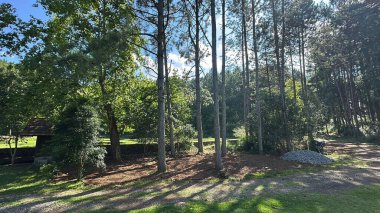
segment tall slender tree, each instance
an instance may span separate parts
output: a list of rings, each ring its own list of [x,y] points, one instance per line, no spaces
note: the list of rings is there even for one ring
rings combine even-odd
[[[258,46],[257,42],[258,38],[256,34],[256,13],[255,9],[256,5],[254,0],[251,0],[252,6],[252,14],[253,20],[252,18],[253,34],[254,53],[255,59],[255,64],[256,92],[256,106],[257,126],[257,134],[259,149],[259,154],[263,154],[262,130],[261,106],[260,87],[260,85],[259,66],[258,51]]]
[[[214,112],[214,126],[215,148],[215,167],[217,171],[221,171],[223,168],[221,151],[220,140],[220,133],[219,110],[219,92],[217,64],[217,40],[216,17],[216,9],[215,0],[211,0],[211,12],[212,34],[212,66],[213,86],[213,90]]]
[[[159,115],[158,136],[158,172],[165,172],[167,168],[166,161],[165,152],[166,154],[165,147],[165,106],[164,83],[164,54],[165,46],[164,48],[165,41],[164,18],[164,0],[159,0],[157,3],[157,62],[158,65],[157,70],[158,78],[157,76],[158,96],[158,110]]]
[[[226,85],[226,72],[225,68],[226,64],[226,36],[225,31],[226,25],[225,18],[226,20],[225,13],[225,0],[222,0],[222,69],[221,73],[222,77],[221,94],[222,92],[222,108],[221,106],[222,112],[222,120],[221,124],[222,132],[221,130],[222,136],[222,156],[224,156],[227,154],[227,150],[226,129],[226,93],[225,89]]]

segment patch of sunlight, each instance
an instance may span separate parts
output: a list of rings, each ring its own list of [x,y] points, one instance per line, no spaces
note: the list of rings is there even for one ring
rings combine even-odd
[[[304,187],[308,186],[304,183],[300,182],[296,181],[298,182],[288,182],[283,185],[283,187]]]
[[[348,166],[362,168],[367,168],[369,167],[368,162],[365,161],[354,156],[346,154],[341,154],[334,152],[326,156],[336,161],[329,166],[334,167]]]
[[[40,200],[39,198],[35,198],[27,197],[28,198],[15,199],[17,200],[1,201],[0,203],[0,207],[10,207],[17,206],[22,204],[36,202]]]
[[[262,185],[257,186],[254,190],[255,192],[259,192],[263,191],[265,187]]]
[[[274,209],[281,209],[283,208],[283,204],[278,200],[273,198],[269,198],[262,201],[257,205],[257,209],[259,212],[266,213],[274,212]]]
[[[16,182],[9,184],[5,187],[1,189],[0,188],[0,193],[6,193],[14,191],[20,191],[25,190],[34,189],[40,186],[41,186],[46,183],[46,180],[38,180],[40,181],[28,182],[21,182],[23,183]]]

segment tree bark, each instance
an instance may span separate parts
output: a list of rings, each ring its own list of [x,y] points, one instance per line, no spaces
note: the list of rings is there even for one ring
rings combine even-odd
[[[196,94],[196,115],[198,143],[198,154],[200,154],[204,152],[203,147],[203,137],[202,116],[202,104],[201,95],[200,74],[200,31],[199,10],[199,6],[200,0],[196,0],[195,7],[196,28],[195,45],[195,72]]]
[[[109,104],[107,104],[105,108],[106,108],[107,115],[109,122],[109,130],[111,147],[111,151],[112,157],[114,161],[119,162],[121,161],[120,144],[120,138],[119,134],[116,120],[112,106]]]
[[[244,113],[243,118],[245,134],[245,140],[248,140],[249,135],[248,134],[248,123],[247,119],[248,115],[247,104],[246,82],[246,76],[245,71],[246,73],[245,66],[245,61],[244,42],[244,25],[243,18],[245,21],[244,17],[244,13],[242,13],[242,20],[241,43],[242,61],[242,78],[243,84],[242,88],[243,96],[243,111]]]
[[[304,28],[302,24],[301,31],[301,36],[302,54],[303,73],[304,81],[304,90],[305,104],[307,116],[307,123],[308,141],[310,142],[314,140],[312,132],[311,122],[310,118],[311,118],[310,106],[309,102],[307,86],[306,74],[305,55],[305,51],[304,32]]]
[[[170,83],[168,66],[168,62],[166,44],[166,37],[164,40],[164,52],[165,58],[164,56],[165,64],[165,85],[166,93],[167,101],[166,99],[168,116],[169,133],[169,137],[171,154],[174,157],[176,154],[174,139],[174,129],[173,124],[172,105],[171,94],[170,87]]]
[[[100,71],[99,82],[101,90],[102,96],[105,102],[104,109],[106,113],[108,122],[108,128],[109,132],[110,144],[112,160],[116,162],[120,162],[121,160],[120,145],[120,138],[118,130],[117,123],[113,108],[111,104],[107,102],[107,93],[104,80],[104,73],[103,68],[104,67],[100,66]]]
[[[286,107],[284,101],[284,88],[282,82],[282,68],[280,64],[280,52],[279,49],[280,49],[279,40],[278,29],[277,18],[274,0],[271,0],[272,6],[273,19],[274,29],[275,52],[276,58],[276,67],[278,75],[279,80],[278,78],[279,85],[278,83],[280,94],[281,111],[282,115],[282,123],[285,133],[286,140],[287,150],[291,150],[292,149],[289,138],[288,138],[287,134],[288,134],[287,130],[286,113]],[[281,63],[284,63],[284,59],[282,61]]]
[[[213,75],[214,107],[214,124],[215,146],[215,166],[216,170],[220,172],[223,169],[221,153],[220,140],[220,136],[219,115],[219,95],[218,82],[217,61],[217,42],[216,23],[215,0],[211,0],[211,12],[212,34],[212,71]]]
[[[291,69],[292,78],[293,90],[293,95],[294,103],[296,104],[297,95],[296,88],[296,82],[294,70],[293,60],[293,56],[291,46],[289,52],[290,53],[290,57]]]
[[[158,68],[157,72],[158,76],[157,80],[158,94],[158,111],[159,115],[158,134],[158,172],[166,172],[166,167],[165,135],[165,107],[164,84],[164,57],[163,59],[164,51],[164,41],[165,37],[164,26],[164,1],[160,0],[157,4],[158,19],[158,23],[157,30],[158,28],[157,39],[157,58]]]
[[[247,37],[246,21],[245,0],[242,0],[242,11],[243,37],[244,42],[245,62],[245,83],[246,111],[246,122],[247,122],[246,126],[248,134],[247,140],[251,142],[252,142],[252,127],[248,119],[251,110],[250,95],[251,95],[250,90],[250,79],[248,50]]]
[[[260,154],[263,154],[262,130],[261,106],[260,87],[259,70],[258,49],[257,38],[256,33],[256,29],[255,4],[254,0],[251,0],[252,4],[253,28],[253,35],[254,49],[255,59],[256,87],[256,104],[257,128],[258,136],[257,134],[258,139],[259,151]]]
[[[268,60],[267,50],[265,46],[264,49],[265,59],[265,63],[267,78],[269,92],[270,98],[272,95],[272,91],[270,77],[269,71]]]
[[[227,152],[226,130],[226,95],[225,88],[226,84],[225,79],[225,63],[226,57],[225,42],[226,38],[225,31],[225,0],[222,0],[222,69],[221,73],[222,77],[222,84],[221,88],[222,96],[222,120],[221,124],[222,132],[221,130],[222,136],[222,156],[226,156]]]
[[[285,134],[287,148],[288,152],[293,150],[293,145],[289,135],[288,126],[288,122],[287,111],[285,95],[285,42],[286,38],[285,33],[285,4],[284,0],[282,0],[281,9],[282,7],[282,18],[281,16],[282,22],[282,35],[281,50],[282,48],[281,55],[281,72],[279,78],[280,76],[280,92],[282,109],[283,123]]]

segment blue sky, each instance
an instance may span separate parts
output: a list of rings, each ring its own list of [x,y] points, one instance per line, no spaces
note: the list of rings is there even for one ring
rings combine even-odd
[[[3,3],[9,3],[13,5],[13,6],[16,10],[16,15],[24,21],[26,21],[30,20],[32,16],[39,19],[43,20],[47,20],[48,18],[45,13],[42,7],[36,7],[32,6],[37,2],[34,0],[0,0],[0,4]],[[7,61],[15,63],[19,62],[19,58],[15,56],[9,56],[1,57],[0,55],[0,59],[3,59]],[[0,53],[1,55],[1,50]]]
[[[12,4],[15,9],[16,7],[16,13],[18,17],[25,21],[29,20],[31,16],[33,16],[39,19],[47,20],[47,17],[42,7],[33,7],[33,3],[34,4],[37,2],[34,0],[0,0],[0,3],[8,3]]]

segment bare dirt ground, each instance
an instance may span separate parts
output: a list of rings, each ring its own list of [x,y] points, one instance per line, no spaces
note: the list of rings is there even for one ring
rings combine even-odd
[[[169,158],[167,161],[168,172],[160,175],[155,174],[156,169],[157,170],[155,158],[151,157],[147,157],[128,161],[120,165],[113,165],[109,167],[105,173],[101,174],[97,173],[89,175],[85,177],[85,183],[93,185],[122,184],[139,180],[169,180],[173,181],[192,180],[209,180],[217,178],[217,173],[214,169],[214,155],[210,154],[205,154],[203,155],[183,155],[176,158]],[[308,165],[295,163],[282,160],[278,157],[269,155],[263,156],[240,153],[231,153],[223,159],[224,167],[228,176],[231,178],[239,180],[243,179],[247,175],[255,172],[282,171],[284,170],[311,167]]]
[[[353,187],[380,183],[380,147],[371,145],[329,142],[326,148],[327,153],[339,153],[354,156],[363,161],[367,162],[367,166],[363,167],[346,166],[314,172],[296,174],[271,178],[255,179],[240,181],[233,180],[223,181],[214,181],[216,176],[213,166],[213,155],[195,156],[183,156],[178,159],[172,159],[168,161],[169,172],[161,176],[155,175],[155,163],[152,158],[145,158],[110,167],[105,174],[92,174],[86,177],[86,183],[92,185],[104,185],[90,190],[79,191],[71,190],[50,194],[37,194],[16,196],[8,199],[24,200],[19,204],[0,207],[0,212],[51,212],[105,210],[109,209],[122,210],[140,209],[158,204],[185,202],[191,200],[201,200],[209,202],[242,198],[274,193],[307,192],[336,193],[337,191],[349,189]],[[231,178],[242,179],[246,174],[259,171],[281,171],[299,168],[305,168],[309,166],[287,162],[273,156],[259,156],[244,154],[229,155],[225,160],[225,166]],[[139,184],[134,184],[137,180],[141,180]],[[0,198],[4,202],[8,200]],[[164,181],[154,181],[160,179]]]

